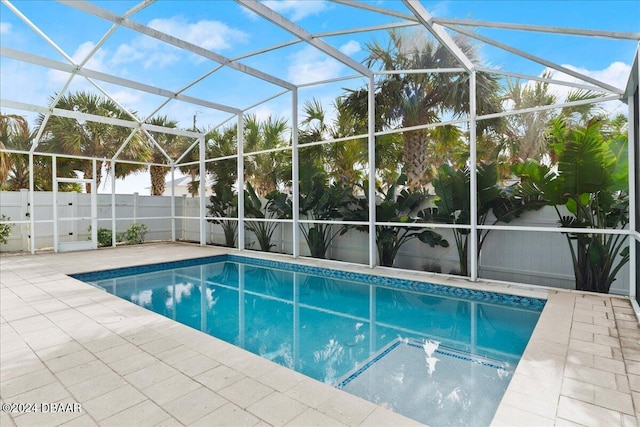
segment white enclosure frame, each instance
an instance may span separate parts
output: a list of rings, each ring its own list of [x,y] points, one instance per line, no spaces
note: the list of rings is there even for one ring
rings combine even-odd
[[[200,206],[199,217],[186,218],[200,221],[200,245],[206,245],[206,204],[205,187],[206,163],[231,158],[237,159],[238,189],[245,188],[244,157],[279,150],[291,150],[292,169],[293,219],[275,222],[291,223],[293,228],[293,258],[300,257],[300,225],[311,221],[299,219],[299,150],[312,145],[338,143],[358,138],[367,138],[369,173],[368,199],[375,200],[375,141],[377,136],[453,124],[464,124],[469,127],[470,165],[477,165],[476,126],[478,121],[504,116],[613,100],[625,101],[629,106],[629,167],[630,219],[629,230],[593,230],[540,227],[491,226],[478,224],[476,215],[471,215],[471,225],[437,224],[410,224],[414,226],[441,229],[464,228],[470,230],[470,281],[478,280],[478,250],[476,237],[479,230],[594,233],[617,234],[627,236],[631,251],[629,295],[635,296],[637,279],[636,248],[633,242],[640,242],[636,218],[637,202],[634,189],[637,184],[637,172],[634,168],[634,138],[639,128],[634,119],[633,94],[638,86],[638,51],[629,85],[626,89],[616,87],[539,57],[470,31],[465,27],[512,29],[523,31],[640,41],[640,33],[591,30],[467,20],[440,19],[429,14],[419,0],[402,0],[409,13],[400,13],[367,3],[348,0],[332,0],[337,3],[401,19],[403,21],[363,28],[313,34],[256,0],[235,0],[238,4],[292,35],[293,40],[233,58],[228,58],[181,39],[133,21],[132,16],[153,4],[154,0],[144,0],[120,16],[86,1],[59,0],[63,5],[110,22],[112,26],[86,57],[77,63],[9,0],[2,0],[3,4],[66,59],[68,64],[0,45],[0,56],[69,73],[69,77],[52,106],[34,105],[11,99],[0,99],[0,107],[43,114],[44,124],[52,115],[115,125],[131,129],[131,134],[112,159],[93,159],[94,168],[93,185],[95,189],[96,160],[109,162],[111,171],[112,229],[114,246],[116,229],[115,192],[115,165],[120,162],[141,163],[120,160],[119,155],[137,132],[144,134],[165,156],[167,163],[155,165],[168,167],[173,181],[176,167],[198,163],[200,178]],[[374,89],[376,76],[394,73],[412,73],[416,72],[466,72],[470,77],[469,113],[466,118],[408,128],[375,132],[375,106]],[[87,68],[88,62],[120,26],[179,48],[218,64],[209,71],[176,91],[156,87]],[[185,91],[224,67],[228,67],[258,79],[276,88],[278,92],[261,102],[265,102],[287,93],[291,93],[292,123],[292,145],[283,148],[245,153],[243,139],[244,113],[260,103],[246,107],[226,105],[186,95]],[[421,26],[430,33],[459,60],[460,69],[373,71],[326,43],[323,38],[359,32],[413,26]],[[365,79],[369,89],[367,134],[300,145],[298,141],[299,88],[355,77]],[[492,73],[597,91],[606,95],[598,99],[509,111],[479,116],[476,110],[476,76],[478,72]],[[159,96],[165,99],[147,118],[139,119],[130,114],[131,120],[116,119],[57,108],[55,104],[76,76],[84,78],[103,94],[117,103],[96,81],[104,82]],[[241,60],[298,43],[309,44],[350,68],[356,75],[328,81],[297,85],[244,64]],[[217,127],[235,118],[237,122],[237,154],[230,156],[207,160],[205,135],[198,132],[149,125],[146,121],[174,99],[228,113],[229,117]],[[579,79],[581,83],[571,83],[478,66],[466,57],[445,28],[478,40]],[[189,149],[173,160],[151,136],[149,132],[160,132],[192,138],[194,142]],[[372,268],[377,265],[375,230],[376,225],[408,226],[403,223],[394,224],[377,222],[375,204],[370,202],[368,221],[356,224],[368,226],[368,265]],[[35,228],[38,223],[34,195],[34,180],[31,172],[29,188],[31,215],[28,221],[11,221],[20,223],[29,222],[31,231],[30,251],[35,252]],[[238,250],[245,250],[244,197],[238,197],[238,218],[227,218],[238,222]],[[53,156],[55,166],[55,154],[37,151],[44,125],[34,139],[30,151],[2,150],[6,152],[28,155],[32,172],[35,155]],[[477,168],[471,167],[471,211],[477,211]],[[171,221],[172,225],[172,241],[176,240],[176,220],[175,191],[172,187]],[[197,147],[199,151],[198,162],[181,162],[188,153]],[[97,230],[96,215],[92,213],[92,238],[95,243]],[[343,221],[327,222],[337,224],[347,223]],[[57,233],[57,218],[53,222]],[[56,182],[66,182],[56,177]]]

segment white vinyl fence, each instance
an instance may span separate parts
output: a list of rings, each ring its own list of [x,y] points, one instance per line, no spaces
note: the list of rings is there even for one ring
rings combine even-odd
[[[565,288],[574,288],[573,272],[569,247],[565,236],[560,233],[520,231],[491,231],[482,248],[479,265],[479,277],[483,278]],[[148,229],[145,241],[168,241],[172,240],[171,213],[171,198],[164,196],[143,196],[135,195],[115,195],[116,232],[123,232],[133,224],[145,224]],[[416,239],[405,244],[397,254],[395,267],[413,270],[424,270],[447,274],[458,274],[459,266],[455,242],[451,230],[437,229],[450,243],[449,248],[432,248]],[[0,244],[0,251],[29,251],[31,209],[27,190],[18,192],[0,192],[0,213],[9,217],[14,225],[7,244]],[[368,233],[351,230],[344,235],[336,238],[327,254],[327,258],[368,265]],[[199,225],[199,198],[182,196],[175,199],[175,224],[177,240],[198,242],[200,238]],[[35,192],[35,241],[37,250],[53,248],[53,197],[51,192]],[[81,193],[59,193],[58,217],[90,217],[90,195]],[[528,213],[508,225],[557,227],[557,216],[552,208],[545,209]],[[90,221],[59,221],[59,240],[88,240]],[[292,224],[279,224],[272,238],[273,252],[292,254]],[[98,194],[98,227],[112,230],[112,216],[111,195]],[[611,289],[612,293],[629,295],[629,270],[627,265],[619,273]],[[224,235],[220,225],[207,222],[207,244],[225,245]],[[251,232],[246,230],[245,248],[260,250]],[[309,252],[302,235],[299,242],[301,255],[308,256]]]

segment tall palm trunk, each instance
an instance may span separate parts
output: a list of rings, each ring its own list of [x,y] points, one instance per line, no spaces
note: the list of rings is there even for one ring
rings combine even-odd
[[[407,176],[407,187],[413,190],[423,187],[427,182],[426,173],[429,167],[428,145],[428,131],[424,129],[408,132],[403,134],[403,153],[405,165],[405,172]],[[410,123],[404,126],[411,126]]]
[[[85,179],[91,179],[93,176],[93,171],[92,162],[88,162],[82,169],[83,175]],[[103,162],[97,160],[96,165],[96,177],[95,181],[97,187],[100,184],[102,175],[102,168]],[[90,194],[92,190],[91,184],[88,181],[85,185],[85,190],[87,194]]]
[[[158,196],[164,195],[165,187],[166,167],[152,165],[150,166],[151,188],[151,195]]]
[[[0,184],[5,182],[9,175],[11,167],[11,160],[9,154],[4,152],[0,152]],[[0,150],[5,148],[4,144],[0,141]]]

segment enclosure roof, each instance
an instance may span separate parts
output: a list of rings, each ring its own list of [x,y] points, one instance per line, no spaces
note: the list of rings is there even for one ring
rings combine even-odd
[[[222,1],[51,1],[1,0],[0,92],[2,113],[25,114],[55,114],[87,120],[97,120],[145,130],[160,130],[146,123],[152,116],[165,115],[178,121],[180,129],[212,129],[244,112],[262,116],[291,116],[291,94],[297,92],[301,99],[318,98],[328,103],[339,89],[362,87],[368,79],[382,70],[365,66],[366,46],[376,40],[386,46],[389,30],[408,31],[420,28],[441,43],[458,59],[460,71],[498,72],[505,76],[539,80],[545,70],[550,70],[554,82],[624,98],[640,34],[640,1],[551,2],[528,1],[442,2],[419,0],[355,1],[347,0],[261,1],[250,0]],[[54,108],[57,97],[82,90],[103,94],[137,114],[129,122]],[[462,34],[478,43],[482,64],[465,56],[455,40]],[[198,132],[167,130],[172,133],[196,136]]]

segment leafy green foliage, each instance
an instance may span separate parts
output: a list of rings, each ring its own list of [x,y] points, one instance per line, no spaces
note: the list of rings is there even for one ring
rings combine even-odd
[[[555,206],[561,228],[606,229],[623,229],[629,222],[628,168],[627,161],[627,138],[623,135],[614,135],[609,139],[603,139],[600,122],[594,120],[585,126],[570,128],[562,117],[553,121],[549,134],[550,143],[558,158],[557,172],[553,172],[549,167],[529,162],[514,169],[522,174],[522,183],[518,190],[519,196],[524,203],[530,202],[539,205]],[[612,234],[599,234],[568,232],[566,236],[572,256],[576,289],[608,293],[617,273],[629,260],[629,252],[625,236]],[[557,206],[563,206],[570,215],[563,215]]]
[[[237,207],[238,201],[237,194],[230,185],[229,187],[223,179],[212,186],[213,192],[209,199],[210,204],[207,205],[208,215],[207,221],[221,225],[224,233],[226,246],[235,248],[237,239],[237,232],[238,222],[234,220],[230,220],[211,218],[211,216],[221,218],[237,218]]]
[[[112,230],[105,228],[99,228],[97,232],[98,245],[99,247],[103,247],[112,246]],[[91,227],[90,226],[89,231],[91,231]]]
[[[246,228],[252,232],[256,237],[261,251],[268,252],[276,245],[271,243],[271,239],[278,225],[274,222],[260,221],[263,220],[277,218],[277,214],[268,209],[269,201],[279,196],[277,195],[281,193],[276,190],[269,193],[266,197],[267,203],[263,206],[262,202],[251,184],[247,182],[247,187],[244,192],[245,222]],[[259,219],[257,221],[252,221],[251,218]]]
[[[342,218],[342,213],[352,201],[352,188],[341,181],[330,183],[327,175],[321,170],[308,177],[304,172],[300,184],[299,213],[309,219],[321,221],[328,221]],[[310,224],[304,223],[300,224],[301,232],[307,243],[312,257],[325,259],[327,251],[335,237],[344,232],[346,226],[340,225],[327,224],[320,222],[315,222]],[[269,209],[281,218],[292,218],[292,202],[283,193],[270,198]]]
[[[148,231],[146,224],[133,224],[124,232],[123,239],[127,244],[131,245],[136,244],[140,244],[144,242],[145,236]]]
[[[427,201],[427,194],[420,190],[403,189],[396,195],[397,187],[405,184],[406,176],[401,176],[396,185],[392,186],[385,192],[378,187],[377,191],[381,200],[376,202],[376,222],[415,223],[423,221],[417,214],[423,202]],[[393,267],[398,250],[407,242],[416,238],[432,247],[438,246],[443,247],[448,247],[448,241],[434,231],[420,227],[401,227],[382,225],[376,225],[376,242],[380,265]],[[345,219],[352,221],[368,221],[369,198],[354,198],[352,202],[344,212]],[[355,228],[363,232],[369,232],[368,226],[351,226],[347,228]],[[366,180],[362,188],[369,188]]]
[[[5,244],[9,243],[8,242],[8,238],[11,234],[11,230],[12,230],[14,224],[8,223],[5,224],[0,224],[0,243]],[[10,218],[3,214],[0,218],[3,221],[10,221]]]
[[[423,210],[419,215],[426,220],[454,224],[469,225],[471,220],[470,191],[470,171],[468,167],[456,170],[452,167],[445,164],[439,168],[437,177],[433,182],[436,197],[435,202],[436,208]],[[494,224],[500,221],[507,222],[518,216],[522,208],[521,204],[514,200],[512,196],[513,188],[501,186],[499,182],[498,167],[495,163],[478,165],[476,176],[477,180],[477,222],[480,226],[485,224],[491,212],[496,217]],[[459,259],[460,274],[465,276],[469,275],[468,266],[468,239],[470,230],[463,228],[453,228],[453,232]],[[477,237],[478,257],[490,230],[478,230]]]

